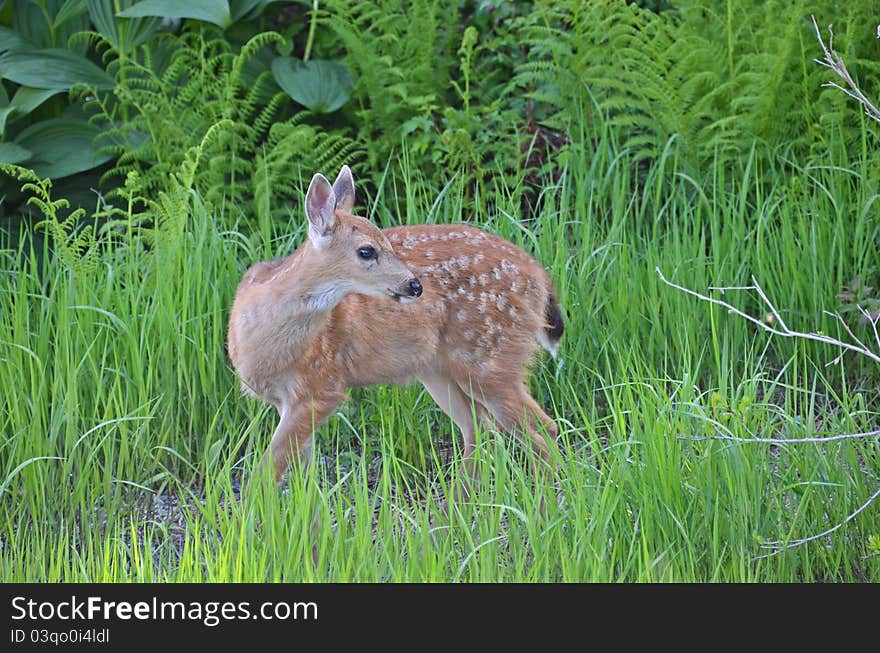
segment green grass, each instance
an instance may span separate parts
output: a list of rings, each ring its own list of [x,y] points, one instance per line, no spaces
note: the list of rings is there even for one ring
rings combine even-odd
[[[266,256],[285,254],[305,236],[300,202],[292,203],[290,222],[248,237],[252,230],[224,230],[218,225],[247,222],[247,215],[208,212],[195,196],[179,213],[180,238],[161,234],[149,249],[129,233],[99,238],[96,265],[71,272],[47,251],[9,245],[0,256],[0,579],[19,581],[880,581],[880,556],[868,542],[880,533],[877,504],[828,537],[768,557],[762,542],[811,536],[841,521],[878,489],[878,438],[825,444],[764,445],[700,439],[718,432],[743,437],[803,437],[869,430],[877,419],[877,370],[852,356],[826,366],[838,353],[824,345],[775,339],[720,309],[685,296],[659,282],[655,266],[676,282],[704,291],[710,285],[746,285],[754,274],[793,328],[845,335],[826,311],[840,308],[836,294],[855,274],[876,275],[876,203],[856,164],[804,168],[752,158],[742,170],[714,170],[705,181],[681,175],[672,154],[639,173],[641,192],[634,192],[636,165],[605,136],[589,154],[570,156],[559,185],[546,188],[544,209],[529,225],[520,223],[516,203],[501,194],[470,214],[454,179],[439,197],[415,176],[387,178],[364,212],[380,223],[470,220],[523,245],[551,270],[568,316],[559,361],[543,360],[535,370],[532,391],[562,427],[554,481],[533,475],[527,454],[515,441],[484,438],[477,454],[481,478],[471,499],[451,503],[448,518],[437,510],[441,493],[459,476],[458,433],[420,387],[360,389],[317,434],[315,462],[306,473],[293,471],[286,487],[242,509],[235,485],[253,471],[275,425],[270,410],[242,396],[224,349],[226,320],[234,288],[246,265]],[[761,310],[755,299],[730,293],[725,297],[748,311]]]

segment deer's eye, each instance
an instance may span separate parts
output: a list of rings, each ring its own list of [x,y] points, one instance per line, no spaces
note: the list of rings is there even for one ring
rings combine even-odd
[[[363,246],[365,247],[360,247],[357,251],[358,256],[364,260],[378,259],[378,254],[375,249],[371,246]]]

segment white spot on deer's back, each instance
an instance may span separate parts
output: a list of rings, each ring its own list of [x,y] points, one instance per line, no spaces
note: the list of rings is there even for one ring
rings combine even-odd
[[[459,309],[456,314],[457,319],[460,321],[465,321],[466,317],[466,314],[464,310],[460,309]]]
[[[471,275],[469,279],[469,285],[472,287],[476,286],[477,280],[475,275]]]
[[[493,267],[492,270],[492,274],[495,280],[500,280],[501,278],[501,272],[497,267]]]
[[[514,274],[519,271],[518,267],[507,259],[506,258],[501,260],[501,267],[504,272],[508,274]]]
[[[482,285],[486,285],[488,281],[488,275],[485,273],[481,273],[479,276],[478,280],[481,286]]]
[[[507,301],[506,296],[502,293],[503,294],[498,294],[496,303],[499,311],[503,311]]]
[[[403,245],[405,248],[409,248],[413,246],[416,242],[416,240],[412,237],[414,236],[408,235],[403,241]]]
[[[474,361],[474,357],[471,351],[464,349],[454,349],[449,352],[449,357],[453,360],[459,362],[463,364],[470,364]]]
[[[477,308],[478,312],[482,314],[486,311],[487,305],[487,296],[485,292],[480,292],[480,300]]]

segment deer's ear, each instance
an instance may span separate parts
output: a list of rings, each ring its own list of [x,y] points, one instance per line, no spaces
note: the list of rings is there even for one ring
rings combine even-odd
[[[351,170],[347,165],[343,165],[334,183],[332,188],[336,198],[336,208],[344,212],[349,213],[352,211],[355,201],[354,179]]]
[[[335,193],[327,179],[322,174],[314,174],[306,194],[306,212],[309,223],[309,238],[316,247],[320,249],[328,244],[335,226],[334,212],[337,204]]]

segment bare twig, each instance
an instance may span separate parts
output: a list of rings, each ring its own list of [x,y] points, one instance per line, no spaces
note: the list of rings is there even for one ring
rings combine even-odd
[[[878,332],[877,324],[880,319],[880,311],[878,311],[876,317],[872,315],[869,311],[860,306],[858,308],[864,319],[870,323],[873,331],[875,341],[878,347],[878,351],[880,351],[880,335]]]
[[[824,54],[824,60],[814,59],[816,63],[829,68],[841,78],[849,88],[845,88],[834,82],[828,82],[822,86],[837,88],[860,103],[869,117],[880,123],[880,111],[862,92],[855,83],[848,71],[842,58],[833,48],[833,32],[830,24],[828,27],[829,35],[828,45],[826,46],[814,16],[811,16],[817,37]],[[878,37],[880,37],[880,27],[878,27]]]
[[[665,284],[680,291],[707,302],[721,306],[768,332],[782,337],[807,339],[819,342],[863,355],[880,364],[880,353],[875,353],[866,347],[833,338],[820,333],[799,332],[788,328],[775,307],[769,300],[764,292],[753,278],[753,285],[730,288],[715,287],[714,290],[753,290],[759,295],[778,324],[780,328],[773,327],[765,321],[750,315],[722,300],[708,296],[672,282],[665,277],[658,267],[654,270]]]
[[[851,339],[857,343],[859,347],[868,350],[868,348],[854,333],[846,322],[839,313],[832,313],[828,311],[823,311],[823,313],[835,319],[840,323]]]
[[[679,439],[685,439],[693,441],[720,440],[751,444],[764,444],[781,445],[811,443],[825,443],[850,439],[864,439],[874,437],[880,437],[880,429],[861,433],[841,434],[831,436],[815,437],[781,438],[743,438],[735,436],[722,434],[714,434],[707,436],[695,436]]]
[[[824,537],[836,531],[854,518],[863,511],[874,501],[880,496],[880,487],[871,497],[870,497],[857,509],[850,514],[843,520],[831,528],[817,534],[801,539],[786,541],[785,540],[764,542],[761,546],[765,548],[777,549],[771,556],[783,550],[796,547],[808,542]],[[765,558],[770,556],[761,556]]]
[[[846,332],[857,344],[836,339],[817,333],[808,333],[796,331],[789,328],[763,290],[753,277],[751,286],[723,287],[711,287],[712,290],[723,292],[727,290],[752,291],[756,292],[768,309],[779,328],[771,326],[766,322],[748,314],[722,300],[708,296],[672,282],[667,279],[657,266],[656,272],[662,281],[669,286],[703,301],[721,306],[772,334],[776,335],[817,341],[865,356],[880,364],[880,354],[872,351],[858,339],[839,314],[826,313],[836,318],[843,326]],[[843,440],[876,437],[880,436],[880,428],[862,433],[841,434],[836,436],[793,438],[742,438],[731,435],[717,434],[689,438],[693,440],[705,440],[716,439],[744,443],[784,445],[806,443],[824,443]],[[775,555],[786,549],[794,548],[823,537],[837,531],[863,511],[880,496],[880,488],[857,509],[836,525],[820,533],[800,539],[787,541],[769,541],[762,543],[761,547],[775,549],[770,553],[754,559],[759,559]],[[880,340],[877,329],[877,321],[870,319],[880,353]],[[860,308],[864,316],[865,311]]]

